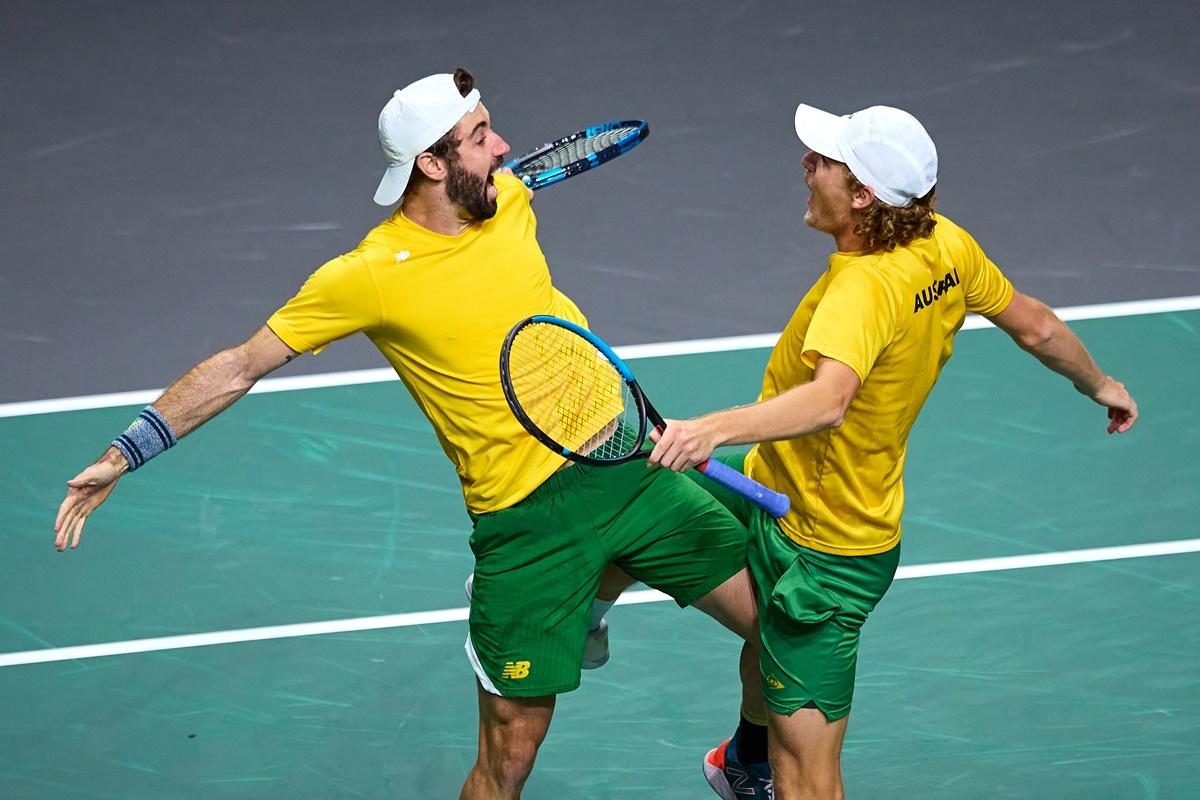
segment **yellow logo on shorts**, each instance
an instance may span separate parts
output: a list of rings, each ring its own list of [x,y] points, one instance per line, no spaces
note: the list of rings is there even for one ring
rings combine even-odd
[[[769,674],[766,678],[766,682],[771,689],[780,690],[785,688],[784,684],[777,679],[773,674]]]
[[[506,662],[500,677],[516,680],[520,680],[526,678],[530,673],[531,662],[526,660],[511,662]]]

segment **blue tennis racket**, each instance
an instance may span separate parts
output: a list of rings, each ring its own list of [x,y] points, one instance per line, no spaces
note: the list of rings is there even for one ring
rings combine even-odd
[[[500,378],[508,405],[525,430],[549,449],[573,461],[596,465],[613,465],[649,456],[650,449],[644,446],[651,426],[663,431],[667,424],[645,396],[627,364],[599,337],[577,324],[553,316],[539,315],[521,320],[506,336],[500,355]],[[695,467],[705,476],[743,496],[777,518],[786,514],[791,504],[787,496],[771,490],[719,461],[709,460]]]
[[[544,145],[502,166],[508,168],[530,188],[535,191],[591,169],[632,149],[649,135],[649,126],[642,120],[613,121],[592,127]]]

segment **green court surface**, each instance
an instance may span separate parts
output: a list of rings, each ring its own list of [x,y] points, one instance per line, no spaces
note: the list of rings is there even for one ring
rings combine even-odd
[[[0,418],[9,463],[0,487],[0,655],[68,646],[464,607],[462,582],[471,569],[469,524],[453,472],[400,383],[387,383],[252,395],[144,471],[127,477],[90,523],[79,551],[58,555],[50,528],[64,483],[136,413],[128,407]],[[1184,553],[898,580],[867,626],[844,762],[848,796],[855,798],[1200,798],[1200,587],[1200,554]],[[454,798],[475,754],[475,688],[463,651],[464,621],[446,622],[0,666],[0,800],[43,798]],[[966,331],[909,444],[904,566],[1200,538],[1199,311],[1072,322],[1103,366],[1130,386],[1145,416],[1128,436],[1107,437],[1102,412],[992,330]],[[564,697],[525,794],[529,798],[713,798],[699,770],[702,753],[732,732],[737,713],[736,640],[700,613],[653,601],[611,611],[613,660]],[[649,394],[669,417],[754,399],[767,350],[642,359],[634,364]]]

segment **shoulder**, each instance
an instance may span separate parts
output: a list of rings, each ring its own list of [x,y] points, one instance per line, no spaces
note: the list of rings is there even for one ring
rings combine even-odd
[[[525,184],[518,178],[510,174],[500,173],[496,173],[494,176],[495,183],[500,193],[512,192],[518,189],[526,190]]]
[[[307,289],[324,294],[342,294],[348,291],[357,291],[374,283],[366,254],[362,250],[359,249],[334,257],[315,269],[308,278],[305,285]]]
[[[309,278],[309,283],[327,290],[337,290],[343,288],[360,287],[365,283],[374,283],[374,276],[381,267],[394,265],[398,251],[404,248],[398,242],[404,238],[391,219],[385,219],[371,229],[353,249],[331,258],[313,271]]]
[[[836,291],[854,298],[862,318],[896,319],[908,302],[914,288],[928,281],[928,272],[923,266],[920,256],[903,247],[889,252],[880,252],[857,256],[835,279],[837,286],[831,284],[830,291]]]
[[[498,193],[498,203],[503,207],[510,207],[514,206],[528,208],[531,200],[531,190],[519,179],[512,175],[496,173],[494,178]]]
[[[901,274],[889,265],[888,254],[871,254],[848,257],[831,277],[820,303],[823,304],[834,298],[833,307],[846,311],[852,308],[856,314],[874,316],[893,312],[898,306],[898,299],[903,293]]]
[[[860,255],[852,258],[833,280],[843,285],[852,285],[861,287],[862,291],[887,292],[900,281],[904,272],[902,265],[906,260],[903,253],[896,251]]]
[[[935,213],[934,217],[936,224],[934,230],[936,232],[960,234],[965,232],[959,225],[949,218],[939,213]]]
[[[357,247],[343,257],[347,262],[355,264],[358,268],[369,272],[379,268],[395,265],[399,254],[413,247],[420,233],[406,230],[406,221],[396,216],[382,221],[367,233]]]
[[[965,229],[947,217],[937,214],[935,217],[936,223],[932,237],[941,244],[946,244],[973,247],[978,247],[974,237]]]

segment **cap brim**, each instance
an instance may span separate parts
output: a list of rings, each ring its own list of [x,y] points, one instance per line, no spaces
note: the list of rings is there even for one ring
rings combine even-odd
[[[413,160],[403,164],[388,167],[375,193],[374,200],[378,205],[390,206],[399,201],[407,186],[413,167]]]
[[[838,116],[801,103],[796,109],[794,122],[797,135],[801,142],[811,150],[819,154],[840,162],[846,161],[839,145],[840,135],[847,121],[845,117]]]

